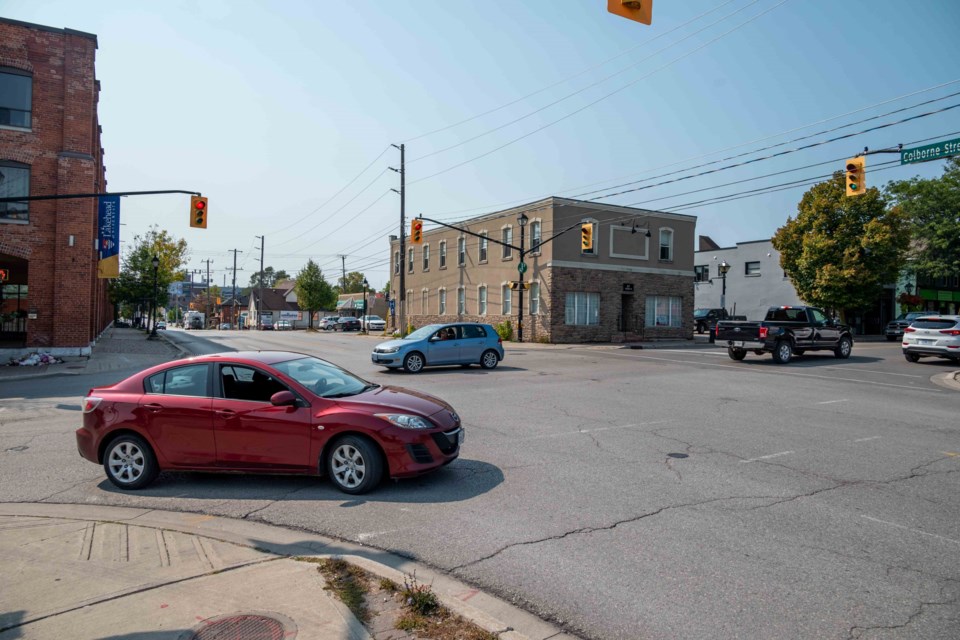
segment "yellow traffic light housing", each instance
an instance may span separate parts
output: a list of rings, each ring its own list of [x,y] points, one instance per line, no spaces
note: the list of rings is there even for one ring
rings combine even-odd
[[[608,12],[612,13],[616,15],[648,25],[652,24],[652,4],[653,0],[608,0]]]
[[[591,252],[593,249],[593,235],[594,227],[593,223],[585,223],[587,222],[581,224],[581,252]]]
[[[423,240],[423,234],[422,230],[423,224],[422,220],[416,219],[411,220],[411,231],[410,236],[411,240],[411,244],[422,244]]]
[[[208,198],[200,196],[191,196],[190,213],[190,227],[207,229],[207,206]]]
[[[859,156],[847,160],[845,165],[846,177],[846,196],[852,196],[861,195],[866,192],[865,177],[865,157]]]

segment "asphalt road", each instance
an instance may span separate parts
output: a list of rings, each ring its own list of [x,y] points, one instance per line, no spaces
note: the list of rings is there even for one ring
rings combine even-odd
[[[78,399],[99,380],[59,378],[5,384],[0,397],[0,499],[136,506],[210,513],[297,527],[408,555],[516,602],[586,638],[601,640],[652,638],[960,638],[960,393],[937,384],[935,378],[955,367],[942,362],[905,363],[895,343],[859,343],[848,361],[810,354],[784,367],[754,355],[735,363],[721,349],[645,350],[511,345],[497,370],[447,368],[412,375],[375,368],[368,360],[375,338],[341,334],[169,332],[204,352],[228,348],[286,348],[320,355],[376,383],[409,386],[451,401],[464,420],[468,435],[459,461],[427,477],[386,484],[361,498],[345,497],[321,479],[167,473],[145,491],[121,494],[105,480],[102,469],[78,457],[72,434],[79,421]]]

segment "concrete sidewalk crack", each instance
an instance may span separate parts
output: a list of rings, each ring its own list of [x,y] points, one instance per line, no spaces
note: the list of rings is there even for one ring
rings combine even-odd
[[[312,488],[308,486],[306,487],[301,487],[288,491],[278,498],[270,501],[265,505],[246,513],[241,519],[245,520],[249,518],[253,515],[268,508],[273,505],[284,501],[294,494],[301,491]]]

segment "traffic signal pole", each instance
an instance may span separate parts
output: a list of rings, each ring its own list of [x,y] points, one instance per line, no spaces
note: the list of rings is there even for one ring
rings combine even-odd
[[[405,335],[407,326],[405,314],[406,308],[406,293],[405,276],[406,270],[405,225],[405,144],[393,146],[399,149],[401,158],[399,171],[400,177],[400,234],[399,238],[400,244],[399,296],[395,296],[396,303],[399,307],[397,315],[399,316],[399,327],[401,335]]]

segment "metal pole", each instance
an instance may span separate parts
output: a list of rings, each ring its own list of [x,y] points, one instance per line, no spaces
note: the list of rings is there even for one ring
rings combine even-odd
[[[399,281],[400,287],[399,296],[396,301],[399,306],[399,327],[401,335],[405,335],[407,327],[406,320],[406,292],[405,277],[406,269],[405,226],[405,145],[401,143],[400,148],[401,159],[400,168],[400,177],[401,181],[400,190],[400,200],[401,204],[400,219],[400,273]]]
[[[264,258],[265,236],[254,236],[261,240],[260,274],[258,292],[258,298],[256,308],[257,315],[256,320],[256,328],[260,329],[262,325],[261,319],[262,309],[262,296],[264,273]]]
[[[519,273],[519,284],[518,288],[519,294],[518,329],[517,337],[519,342],[523,343],[523,318],[524,296],[524,273],[521,266],[523,264],[525,252],[525,223],[520,225],[520,245],[518,271]]]
[[[233,329],[240,329],[237,325],[237,308],[236,281],[236,261],[238,250],[234,248],[233,253],[233,264],[232,287],[232,293],[233,311],[231,321],[233,325]]]
[[[158,270],[158,265],[154,265],[153,297],[152,326],[150,334],[151,337],[157,337],[156,325],[157,319],[156,320],[157,310],[157,292]]]

